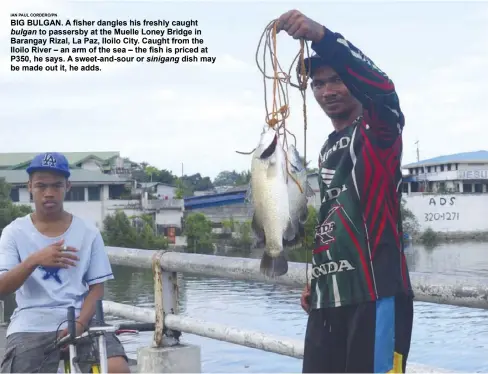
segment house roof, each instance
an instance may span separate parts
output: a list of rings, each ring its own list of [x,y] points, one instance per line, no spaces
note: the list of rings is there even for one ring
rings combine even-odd
[[[12,168],[20,164],[24,164],[30,162],[34,157],[43,152],[30,152],[28,153],[0,153],[0,168],[6,169],[7,168]],[[68,160],[69,164],[72,165],[77,164],[86,159],[92,156],[98,159],[105,161],[114,157],[120,156],[120,152],[110,151],[108,152],[62,152]]]
[[[138,187],[143,188],[150,188],[160,186],[158,185],[170,187],[172,188],[176,188],[177,187],[170,184],[159,182],[138,182]]]
[[[71,174],[70,181],[74,183],[101,184],[124,184],[128,181],[126,180],[114,175],[110,175],[95,171],[82,169],[75,169],[71,170]],[[0,170],[0,178],[5,178],[6,182],[10,184],[27,184],[28,180],[28,173],[24,170]]]
[[[443,164],[454,163],[488,163],[488,151],[484,150],[479,150],[479,151],[459,153],[449,155],[439,156],[434,158],[423,160],[418,162],[405,165],[401,168],[405,169],[423,166],[427,166]]]

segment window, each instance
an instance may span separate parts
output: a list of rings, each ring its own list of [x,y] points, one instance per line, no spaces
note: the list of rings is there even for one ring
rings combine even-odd
[[[10,199],[14,202],[18,202],[19,200],[19,189],[17,188],[12,188],[10,192]]]
[[[101,190],[100,186],[95,186],[91,187],[88,187],[88,200],[91,201],[100,201],[101,199]]]
[[[72,187],[70,191],[66,194],[65,201],[85,201],[85,188],[83,187]]]

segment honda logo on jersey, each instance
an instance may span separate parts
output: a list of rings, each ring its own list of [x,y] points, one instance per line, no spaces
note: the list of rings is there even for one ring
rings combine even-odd
[[[312,270],[312,277],[317,278],[321,276],[340,272],[349,271],[355,270],[355,267],[347,260],[341,260],[337,261],[330,261],[315,267]]]

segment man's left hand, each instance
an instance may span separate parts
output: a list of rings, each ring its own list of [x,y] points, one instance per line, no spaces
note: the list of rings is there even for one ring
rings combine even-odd
[[[85,330],[85,326],[83,325],[77,321],[75,322],[76,328],[76,335],[77,337],[81,335]],[[58,339],[62,338],[68,335],[68,330],[66,327],[65,329],[59,332],[58,335]],[[67,347],[62,348],[65,349],[67,349]]]
[[[324,26],[309,18],[297,10],[291,10],[279,16],[277,27],[277,32],[284,30],[295,39],[299,39],[301,38],[315,42],[319,42],[323,37],[325,33]]]

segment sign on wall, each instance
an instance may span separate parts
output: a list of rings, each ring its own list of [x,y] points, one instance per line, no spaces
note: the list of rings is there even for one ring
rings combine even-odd
[[[458,175],[458,179],[488,179],[488,170],[471,170],[463,171],[459,170],[457,173]]]
[[[488,221],[486,212],[488,205],[488,194],[469,195],[457,194],[436,194],[434,195],[425,195],[405,196],[406,207],[412,211],[421,227],[422,231],[428,228],[440,232],[473,232],[488,231]]]

